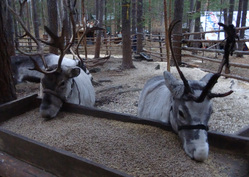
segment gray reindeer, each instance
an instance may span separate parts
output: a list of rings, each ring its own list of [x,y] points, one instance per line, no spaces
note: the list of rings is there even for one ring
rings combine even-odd
[[[68,5],[70,17],[70,20],[72,24],[73,31],[72,36],[69,42],[65,43],[65,26],[63,25],[62,29],[61,36],[58,36],[52,32],[49,28],[45,26],[45,30],[50,36],[52,40],[48,42],[39,40],[34,37],[25,26],[21,18],[12,8],[8,6],[8,8],[16,18],[26,33],[25,35],[29,36],[37,45],[38,50],[36,54],[28,54],[18,49],[22,54],[30,56],[34,64],[34,68],[30,70],[35,70],[43,74],[41,81],[41,91],[43,94],[42,101],[40,107],[40,112],[42,117],[50,119],[55,117],[58,113],[64,102],[67,102],[87,106],[92,107],[95,102],[95,92],[91,81],[91,77],[84,72],[79,66],[63,64],[63,60],[66,53],[70,48],[75,40],[76,30],[76,26],[73,15],[74,11],[74,7],[71,6],[69,0],[64,4]],[[41,42],[59,49],[60,53],[56,64],[49,66],[46,62],[44,55],[44,51]],[[40,67],[41,63],[40,65],[36,60],[31,57],[37,55],[41,58],[45,68]]]
[[[172,48],[171,34],[174,27],[179,21],[173,21],[169,28],[170,47],[174,61],[175,61],[176,67],[181,78],[181,80],[176,79],[171,73],[165,71],[162,76],[158,76],[151,79],[146,83],[140,95],[138,106],[138,116],[147,119],[151,119],[168,123],[172,126],[173,130],[178,134],[182,142],[184,149],[188,156],[189,156],[197,161],[203,161],[208,158],[209,148],[207,133],[208,129],[208,124],[212,111],[212,104],[211,99],[215,97],[224,97],[230,95],[232,91],[226,93],[220,94],[211,93],[212,88],[216,83],[220,75],[220,73],[213,74],[209,73],[200,80],[187,80],[181,71],[175,58]]]

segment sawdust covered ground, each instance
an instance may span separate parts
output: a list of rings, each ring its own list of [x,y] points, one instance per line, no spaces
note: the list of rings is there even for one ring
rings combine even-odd
[[[98,72],[92,73],[95,84],[94,84],[96,95],[96,107],[101,109],[108,110],[135,115],[137,114],[137,104],[140,92],[147,80],[154,76],[161,75],[165,71],[167,67],[166,63],[157,61],[153,62],[134,60],[135,69],[125,70],[121,70],[120,67],[122,60],[121,56],[113,56],[105,65],[97,68]],[[209,122],[210,126],[210,130],[214,130],[220,132],[232,134],[249,125],[249,111],[248,107],[249,101],[249,83],[232,79],[226,79],[225,77],[221,77],[212,92],[222,93],[231,90],[235,92],[231,95],[224,98],[217,98],[213,99],[213,105],[214,111]],[[39,84],[23,83],[17,86],[17,90],[19,97],[33,93],[38,93],[39,88]],[[181,68],[187,79],[200,79],[207,73],[195,68],[189,68],[183,67]],[[175,67],[171,67],[171,72],[178,78],[178,73],[176,72]],[[239,59],[232,59],[240,62],[247,61],[246,57]]]
[[[93,161],[124,172],[134,176],[244,176],[248,175],[248,162],[243,158],[222,152],[211,148],[209,158],[203,163],[198,163],[192,160],[186,155],[178,138],[175,134],[153,127],[100,119],[92,117],[75,114],[60,113],[57,118],[50,121],[45,121],[41,118],[37,109],[36,109],[7,122],[1,126],[15,132],[49,145],[66,150]],[[97,72],[92,74],[94,79],[97,102],[95,106],[101,109],[137,115],[137,103],[140,92],[147,80],[153,76],[160,75],[166,70],[166,64],[158,61],[153,62],[141,61],[133,61],[137,69],[121,70],[120,67],[122,60],[120,55],[112,58]],[[213,101],[214,112],[209,122],[210,130],[227,133],[234,133],[244,127],[249,125],[248,99],[249,93],[249,84],[244,82],[233,79],[228,79],[221,77],[213,90],[215,92],[224,92],[232,89],[235,93],[225,98],[215,98]],[[39,84],[33,84],[29,83],[16,86],[20,97],[29,94],[38,92]],[[187,79],[201,79],[206,73],[196,68],[181,68]],[[178,78],[178,74],[173,66],[170,71]]]

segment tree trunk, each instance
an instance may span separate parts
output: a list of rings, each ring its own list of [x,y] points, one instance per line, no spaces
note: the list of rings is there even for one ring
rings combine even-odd
[[[135,35],[136,33],[136,19],[137,21],[136,14],[136,0],[132,0],[132,35]]]
[[[236,27],[239,27],[240,25],[241,18],[241,14],[242,8],[243,0],[239,0],[238,9],[238,11],[236,23]]]
[[[69,41],[70,40],[71,32],[71,28],[69,15],[67,15],[68,13],[67,7],[63,6],[64,15],[62,15],[63,21],[64,24],[63,24],[65,28],[65,33],[66,41]]]
[[[116,29],[118,33],[121,31],[121,25],[120,27],[121,21],[121,17],[122,11],[121,13],[122,9],[121,11],[119,7],[121,6],[121,5],[120,1],[118,1],[117,6],[116,5],[117,9],[116,26]]]
[[[30,25],[31,27],[30,23],[31,15],[30,16],[31,12],[30,13],[31,9],[29,4],[27,1],[26,6],[26,20],[27,18],[26,24],[28,31],[31,31]],[[32,42],[30,38],[28,38],[28,45],[30,46],[29,49],[30,54],[32,51]]]
[[[40,38],[39,33],[39,22],[37,14],[37,9],[36,0],[31,0],[32,8],[32,12],[33,22],[34,28],[35,36],[38,40]]]
[[[200,17],[201,1],[199,0],[196,2],[196,11],[198,15],[195,19],[195,26],[194,31],[196,32],[200,32],[200,24],[201,26]],[[192,45],[197,48],[201,46],[200,42],[196,42]],[[201,38],[200,35],[201,34],[195,34],[194,37],[194,39],[199,39]],[[196,54],[196,51],[192,52],[195,54]]]
[[[227,26],[228,22],[228,17],[227,12],[227,8],[225,8],[223,9],[224,17],[224,24],[226,24]]]
[[[57,5],[57,1],[53,0],[47,0],[48,14],[48,21],[50,30],[55,34],[58,35],[58,16]],[[49,46],[49,52],[54,54],[58,54],[58,49],[53,47]]]
[[[232,24],[233,20],[233,16],[234,6],[235,1],[234,3],[235,0],[230,0],[229,5],[229,11],[228,20],[228,24]]]
[[[152,17],[150,16],[148,20],[148,31],[151,35],[152,24],[151,26],[151,21]],[[151,13],[151,0],[149,0],[149,9],[148,10],[150,15]]]
[[[244,27],[246,24],[247,8],[248,6],[248,0],[244,0],[242,10],[243,8],[242,12],[242,16],[241,27]],[[240,39],[244,39],[245,34],[245,30],[240,30]],[[238,50],[242,50],[243,48],[243,42],[238,42]],[[241,57],[243,57],[242,53],[240,56],[239,54],[236,56]]]
[[[135,68],[132,61],[131,48],[130,30],[130,4],[131,6],[130,0],[122,0],[122,40],[123,46],[122,50],[123,54],[123,58],[121,67],[124,69],[126,69]]]
[[[164,0],[164,13],[165,29],[165,37],[166,47],[165,45],[166,49],[166,55],[167,67],[167,71],[170,72],[170,52],[169,45],[168,30],[168,17],[167,4],[166,0]],[[163,61],[163,59],[160,60]],[[161,48],[161,45],[160,46]]]
[[[5,20],[4,6],[5,1],[0,1],[0,47],[0,93],[0,104],[2,104],[12,100],[16,99],[16,92],[12,74],[11,70],[10,59],[10,55],[8,50],[9,44],[6,32],[6,24],[7,24]]]
[[[98,30],[97,33],[95,48],[95,57],[93,58],[99,58],[100,56],[101,39],[102,34],[102,30]],[[99,0],[98,5],[99,5],[98,9],[96,6],[96,8],[98,12],[97,15],[98,13],[98,17],[97,19],[99,22],[98,26],[101,27],[102,27],[103,21],[103,0]]]
[[[143,48],[142,42],[143,36],[143,0],[137,0],[137,53],[138,53],[142,52]]]
[[[191,15],[193,15],[192,14],[194,10],[194,0],[190,0],[190,7],[189,7]],[[191,16],[189,20],[189,32],[192,32],[192,26],[194,22],[195,21],[191,18],[193,17]]]
[[[45,16],[45,6],[44,8],[45,5],[44,0],[41,0],[41,15],[42,21],[41,19],[42,25],[40,26],[45,26],[46,21]],[[43,32],[43,34],[44,34],[44,33]]]
[[[5,13],[7,14],[7,20],[6,24],[7,24],[9,25],[6,25],[7,31],[7,36],[9,44],[9,47],[7,48],[10,55],[11,56],[15,55],[14,39],[13,37],[14,33],[14,29],[13,22],[11,15],[11,13],[9,12]],[[11,7],[12,2],[11,4],[11,0],[8,0],[9,7],[10,5]]]
[[[181,50],[182,32],[182,22],[179,22],[175,27],[173,31],[173,41],[177,41],[173,43],[173,51],[175,55],[178,64],[182,63],[181,62]],[[174,9],[174,19],[183,21],[182,20],[183,12],[184,0],[175,0]],[[175,65],[174,61],[171,61],[170,63],[171,65]]]
[[[99,0],[95,0],[95,8],[96,16],[96,20],[100,19],[99,18],[99,6],[100,8]]]

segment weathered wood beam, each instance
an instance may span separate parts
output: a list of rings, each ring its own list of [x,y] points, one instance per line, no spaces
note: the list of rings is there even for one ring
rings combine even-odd
[[[49,173],[42,169],[40,169],[29,164],[19,160],[1,151],[0,152],[0,176],[3,177],[13,177],[17,176],[22,177],[33,177],[37,176],[42,177],[54,177],[56,176],[50,173]]]

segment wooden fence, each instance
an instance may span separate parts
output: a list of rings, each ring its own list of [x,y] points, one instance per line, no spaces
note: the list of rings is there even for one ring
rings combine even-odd
[[[107,38],[102,38],[101,45],[101,50],[100,48],[101,54],[106,54],[106,55],[110,54],[114,55],[118,55],[122,54],[122,37],[105,37]],[[86,43],[87,43],[86,51],[82,43],[79,48],[79,52],[81,55],[85,55],[86,52],[88,56],[89,55],[94,55],[96,39],[95,37],[87,37]],[[22,40],[18,41],[19,48],[23,51],[30,53],[35,52],[36,48],[36,44],[28,38],[23,38]],[[45,45],[44,46],[44,53],[49,53],[49,46]],[[135,46],[137,42],[133,42],[131,46]],[[77,39],[76,37],[75,44],[77,43]],[[17,54],[19,54],[19,51],[16,51]]]
[[[217,55],[225,52],[217,46],[224,40],[215,40],[193,39],[189,39],[189,35],[198,35],[203,36],[207,33],[219,33],[224,31],[220,30],[218,31],[199,32],[189,33],[183,33],[182,38],[183,38],[182,43],[182,52],[181,56],[184,63],[191,66],[191,63],[184,62],[186,57],[191,57],[192,60],[201,60],[201,62],[209,62],[220,63],[222,59],[217,59]],[[143,49],[150,57],[156,61],[166,61],[166,55],[165,36],[158,34],[154,35],[150,34],[145,34],[143,40],[144,38],[143,45]],[[112,55],[122,55],[122,37],[106,37],[102,39],[101,50],[101,54],[107,55],[111,54]],[[86,50],[82,45],[79,49],[80,55],[94,55],[96,38],[87,38],[87,45]],[[36,48],[34,43],[28,39],[22,39],[22,41],[19,41],[19,48],[28,52],[33,52]],[[249,78],[231,73],[232,74],[221,74],[227,77],[233,78],[249,82]],[[249,64],[234,63],[230,63],[231,67],[243,68],[249,70]],[[240,54],[245,55],[249,55],[249,51],[235,50],[233,55]],[[195,43],[199,43],[204,44],[202,48],[197,47],[193,47]],[[245,30],[249,29],[249,27],[245,27],[241,28],[236,28],[236,30]],[[249,39],[240,39],[239,42],[249,42]],[[201,68],[202,70],[210,72],[216,72],[205,68]],[[205,56],[208,53],[213,53],[215,57]],[[49,47],[45,46],[45,53],[48,53],[48,48]],[[132,46],[136,46],[136,42],[132,40]]]
[[[194,65],[185,61],[187,58],[191,58],[191,60],[201,60],[202,63],[207,62],[217,63],[217,67],[221,61],[221,59],[218,59],[218,55],[224,53],[224,49],[219,49],[219,44],[225,40],[215,40],[193,39],[189,39],[189,36],[198,34],[198,35],[202,36],[207,33],[216,33],[225,32],[222,30],[217,31],[200,32],[190,33],[183,33],[182,38],[184,39],[181,41],[182,45],[181,49],[182,49],[181,59],[184,64],[191,66],[197,67],[197,65]],[[146,39],[144,49],[153,59],[161,61],[166,61],[166,55],[165,36],[159,35],[148,35],[144,38]],[[222,75],[229,78],[233,78],[249,82],[249,76],[236,75],[231,72],[230,74],[226,74],[222,73]],[[238,63],[230,62],[230,66],[238,68],[239,70],[243,69],[247,71],[249,75],[249,64]],[[237,50],[233,51],[234,55],[240,54],[243,55],[249,55],[249,51]],[[205,68],[198,67],[204,71],[215,73],[216,71]],[[249,42],[249,39],[241,39],[236,42],[243,42],[241,43]],[[243,27],[241,28],[236,28],[237,31],[241,30],[245,30],[249,29],[249,27]],[[192,47],[196,43],[200,43],[202,47]],[[210,53],[214,53],[213,57],[210,57],[210,55],[204,56]],[[176,40],[172,42],[177,42]]]

